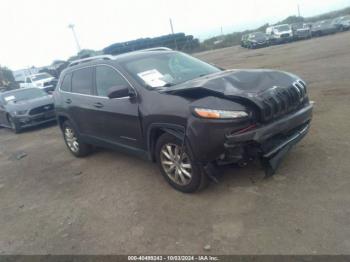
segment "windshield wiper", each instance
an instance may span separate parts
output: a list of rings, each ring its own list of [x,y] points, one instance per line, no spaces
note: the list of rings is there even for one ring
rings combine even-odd
[[[170,87],[175,85],[175,83],[169,82],[167,83],[161,87]]]

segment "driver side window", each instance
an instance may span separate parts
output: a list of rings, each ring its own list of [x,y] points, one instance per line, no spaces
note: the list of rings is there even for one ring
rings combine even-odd
[[[25,83],[31,83],[32,82],[30,78],[28,76],[25,81]]]
[[[109,92],[112,87],[114,90],[119,88],[122,89],[129,86],[127,82],[117,71],[110,67],[101,65],[96,67],[96,91],[98,96],[100,96],[107,97]]]

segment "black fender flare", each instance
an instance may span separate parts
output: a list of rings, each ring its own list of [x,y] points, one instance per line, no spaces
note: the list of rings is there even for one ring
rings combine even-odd
[[[186,132],[186,128],[184,126],[175,124],[165,123],[153,123],[148,127],[147,132],[147,149],[150,157],[152,161],[155,161],[155,154],[154,156],[155,147],[156,143],[155,134],[160,131],[163,133],[167,133],[172,135],[181,140],[181,141],[185,141]]]
[[[80,131],[77,124],[75,122],[68,114],[61,112],[56,112],[56,116],[57,122],[61,130],[62,128],[62,124],[61,126],[60,118],[62,117],[66,119],[73,125],[74,129],[78,131],[78,136],[80,133]]]

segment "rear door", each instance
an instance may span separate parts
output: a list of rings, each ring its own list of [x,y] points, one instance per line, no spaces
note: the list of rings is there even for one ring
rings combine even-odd
[[[96,97],[92,96],[93,92],[93,79],[94,67],[86,67],[84,68],[78,69],[72,72],[71,79],[71,92],[65,94],[63,102],[74,122],[76,123],[80,133],[87,135],[93,135],[92,126],[93,119],[91,118],[91,114]]]
[[[135,97],[127,97],[111,99],[107,97],[109,89],[123,88],[127,87],[132,88],[126,79],[114,68],[108,65],[97,65],[95,71],[95,86],[94,95],[96,95],[91,105],[90,118],[92,125],[91,127],[95,136],[100,138],[108,142],[130,146],[139,148],[141,140],[141,132],[138,109],[138,103]]]

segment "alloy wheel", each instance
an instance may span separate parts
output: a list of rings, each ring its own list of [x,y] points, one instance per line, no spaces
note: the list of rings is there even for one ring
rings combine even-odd
[[[8,118],[11,127],[12,129],[16,129],[16,126],[12,118],[13,117],[9,117],[9,120]]]
[[[77,138],[74,132],[74,130],[68,127],[66,127],[64,132],[64,136],[68,146],[70,150],[74,153],[78,153],[79,151],[79,143]]]
[[[179,145],[169,143],[162,146],[160,154],[160,158],[162,167],[166,174],[171,180],[177,184],[182,186],[187,185],[191,182],[192,178],[192,169],[191,162],[188,156]]]

